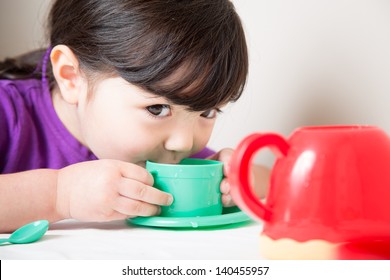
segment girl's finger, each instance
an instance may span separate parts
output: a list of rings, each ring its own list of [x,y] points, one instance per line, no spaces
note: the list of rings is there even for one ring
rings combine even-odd
[[[149,185],[147,185],[132,179],[128,179],[124,178],[118,189],[119,194],[127,198],[143,202],[150,204],[161,205],[169,205],[173,203],[173,198],[171,194],[161,191]]]
[[[114,210],[126,216],[149,216],[158,215],[160,212],[160,207],[158,206],[147,203],[141,201],[130,199],[126,197],[122,196],[118,196],[115,202],[113,209]]]
[[[146,169],[135,164],[124,162],[119,162],[120,166],[120,170],[123,177],[130,179],[132,179],[151,186],[153,185],[154,181],[153,177]]]
[[[225,179],[227,178],[223,179],[221,183],[220,190],[222,194],[228,194],[230,191],[230,186],[227,179]]]
[[[230,194],[223,194],[221,198],[223,206],[226,207],[230,207],[235,205],[235,204]]]

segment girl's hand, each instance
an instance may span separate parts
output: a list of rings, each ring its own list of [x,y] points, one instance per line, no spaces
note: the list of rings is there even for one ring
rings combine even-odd
[[[226,177],[227,177],[230,167],[229,163],[234,150],[229,148],[225,148],[208,158],[220,161],[224,163],[224,172],[225,178],[222,180],[220,189],[222,194],[222,202],[224,207],[234,206],[235,204],[230,194],[230,186]],[[254,191],[260,199],[265,197],[268,191],[270,171],[267,167],[261,165],[253,164],[250,172],[251,176],[252,183],[254,187]]]
[[[233,149],[227,148],[226,148],[208,158],[211,159],[220,161],[224,163],[224,172],[225,178],[222,180],[220,188],[222,195],[222,203],[224,207],[230,207],[235,205],[235,204],[230,194],[230,186],[228,182],[227,177],[226,179],[229,169],[229,165],[230,159],[233,153]]]
[[[160,210],[160,205],[170,205],[173,200],[172,196],[153,187],[153,177],[143,168],[137,165],[115,160],[95,160],[71,165],[59,170],[57,182],[57,210],[63,218],[71,218],[83,221],[106,221],[123,219],[136,216],[149,216],[159,214]]]

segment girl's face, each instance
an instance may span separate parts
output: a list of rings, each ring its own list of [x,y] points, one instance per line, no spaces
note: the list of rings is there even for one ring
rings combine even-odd
[[[204,112],[190,112],[185,107],[172,104],[164,98],[157,96],[128,83],[124,79],[117,77],[105,79],[95,85],[90,97],[86,92],[83,98],[78,102],[77,111],[78,124],[74,135],[100,159],[108,158],[121,160],[145,166],[146,160],[168,163],[175,163],[199,151],[205,147],[210,137],[218,112],[218,107]]]

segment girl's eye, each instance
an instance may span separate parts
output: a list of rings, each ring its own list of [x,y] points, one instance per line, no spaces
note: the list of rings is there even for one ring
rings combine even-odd
[[[170,116],[171,114],[171,109],[169,105],[161,104],[157,104],[155,105],[154,105],[146,107],[146,110],[151,114],[154,116],[159,117],[163,117]]]
[[[202,113],[201,116],[205,118],[210,119],[216,118],[217,114],[221,111],[217,109],[211,109],[209,110],[208,110]]]

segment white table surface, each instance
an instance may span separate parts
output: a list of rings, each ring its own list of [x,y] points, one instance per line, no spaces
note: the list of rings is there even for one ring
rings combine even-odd
[[[27,260],[34,259],[42,260],[53,259],[100,260],[98,259],[119,260],[137,259],[150,260],[154,259],[161,260],[219,260],[240,259],[244,260],[257,259],[262,259],[259,249],[259,234],[263,224],[256,222],[249,222],[233,228],[222,227],[211,229],[165,229],[130,225],[124,221],[117,221],[102,223],[86,223],[73,220],[66,220],[49,225],[49,229],[42,239],[34,243],[15,245],[0,245],[0,259],[8,260],[21,259]],[[0,238],[7,238],[10,234],[0,234]]]

